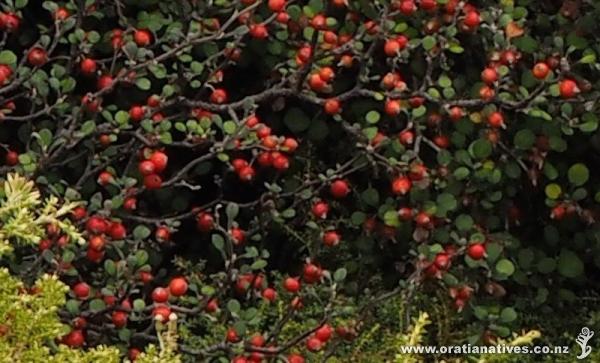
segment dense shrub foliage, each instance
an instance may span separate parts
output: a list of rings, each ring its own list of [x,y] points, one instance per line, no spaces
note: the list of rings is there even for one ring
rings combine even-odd
[[[32,1],[4,0],[0,5],[0,172],[6,184],[0,195],[0,249],[3,267],[0,286],[18,296],[17,287],[51,280],[48,310],[37,318],[49,329],[28,334],[20,315],[0,309],[0,351],[19,360],[26,346],[36,343],[31,360],[83,361],[128,359],[142,361],[234,361],[419,361],[419,357],[403,357],[396,347],[410,343],[447,344],[509,342],[531,343],[540,330],[544,343],[572,345],[583,324],[600,330],[596,305],[600,262],[599,181],[598,86],[597,37],[600,2],[581,0],[485,0],[468,2],[456,0],[262,0],[111,0]],[[39,298],[33,290],[18,299],[46,300],[43,288]],[[470,357],[484,362],[512,357]]]

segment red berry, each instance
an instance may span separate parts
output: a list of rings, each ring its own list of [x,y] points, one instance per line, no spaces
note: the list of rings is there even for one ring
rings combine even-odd
[[[81,300],[85,300],[89,297],[90,291],[90,287],[87,283],[83,282],[78,282],[73,288],[73,292],[76,297]]]
[[[463,23],[468,27],[472,29],[478,27],[480,23],[480,16],[478,12],[476,11],[470,11],[466,13]]]
[[[139,349],[135,348],[130,348],[128,351],[128,357],[131,361],[135,361],[138,358],[141,353],[141,352]]]
[[[465,115],[463,110],[461,107],[455,106],[451,108],[449,112],[450,118],[453,121],[458,121]]]
[[[3,14],[2,20],[3,26],[6,30],[7,32],[11,33],[19,29],[21,19],[16,14],[11,12],[12,13],[9,13]]]
[[[269,35],[267,27],[263,24],[254,24],[250,26],[249,33],[253,38],[260,39],[264,39],[268,38]]]
[[[140,121],[144,118],[145,114],[145,111],[143,107],[138,105],[137,105],[130,107],[129,114],[131,120],[136,122]]]
[[[320,219],[324,219],[327,218],[328,210],[329,212],[329,207],[327,203],[321,201],[316,203],[315,203],[312,208],[312,212],[314,216]]]
[[[83,333],[83,331],[78,329],[77,330],[73,330],[65,336],[62,338],[62,342],[68,346],[71,347],[82,347],[85,341]]]
[[[316,352],[322,349],[322,345],[323,345],[322,341],[316,338],[316,337],[312,337],[308,339],[306,343],[307,349],[312,352]]]
[[[101,172],[98,178],[98,183],[103,186],[105,186],[111,183],[114,179],[111,173],[104,171],[105,172]]]
[[[398,214],[400,219],[405,221],[409,221],[413,219],[413,212],[412,208],[404,207],[403,207],[398,210]]]
[[[481,99],[485,101],[491,101],[495,96],[495,92],[491,87],[487,86],[484,86],[480,89],[479,94]]]
[[[502,113],[496,111],[496,112],[491,113],[488,117],[488,123],[491,127],[496,128],[500,128],[504,126],[504,118],[502,114]]]
[[[401,176],[403,177],[398,177],[393,180],[392,183],[392,192],[396,195],[404,195],[408,193],[412,187],[412,183],[410,179],[405,176]]]
[[[89,248],[93,250],[98,252],[103,250],[105,245],[105,241],[103,237],[99,235],[95,236],[92,236],[89,240]]]
[[[211,313],[216,312],[218,309],[218,303],[217,299],[213,298],[214,299],[210,299],[207,304],[205,310],[206,312]]]
[[[431,217],[425,212],[419,212],[415,217],[415,221],[418,226],[423,227],[424,227],[428,226],[431,222]]]
[[[203,232],[207,232],[213,229],[214,227],[214,220],[213,216],[209,213],[205,212],[203,212],[197,215],[197,225],[199,230]]]
[[[97,70],[97,66],[96,61],[90,58],[85,58],[81,61],[80,68],[82,73],[86,75],[94,75]]]
[[[163,322],[165,322],[169,320],[169,316],[171,315],[171,309],[167,306],[158,306],[153,309],[152,315],[159,320]]]
[[[412,181],[418,181],[423,179],[427,173],[427,168],[422,164],[413,164],[409,172],[409,176]]]
[[[388,40],[387,40],[384,46],[384,50],[385,54],[389,57],[393,57],[396,56],[401,49],[400,43],[395,39],[390,39]]]
[[[405,130],[400,133],[398,137],[400,143],[406,146],[411,145],[414,141],[414,132],[410,130]]]
[[[341,106],[339,100],[335,98],[331,98],[326,101],[324,105],[324,109],[327,114],[332,115],[338,114],[340,112]]]
[[[91,217],[90,217],[86,224],[86,228],[88,232],[96,234],[101,234],[107,231],[108,227],[109,227],[108,224],[104,218],[97,216],[93,216]]]
[[[240,339],[235,329],[234,328],[230,328],[227,330],[226,337],[227,341],[234,343],[239,341]]]
[[[146,102],[148,107],[155,108],[160,106],[161,99],[160,96],[156,95],[152,95],[148,97]]]
[[[141,162],[140,162],[138,166],[139,172],[143,175],[145,176],[156,173],[156,168],[154,163],[153,163],[149,160],[145,160]]]
[[[436,0],[421,0],[420,3],[420,8],[426,11],[431,11],[437,8],[437,4]]]
[[[168,301],[169,296],[169,292],[166,288],[158,287],[153,290],[153,291],[151,296],[153,301],[156,303],[164,303]]]
[[[145,30],[136,30],[134,34],[134,40],[136,44],[140,47],[143,47],[149,45],[152,41],[152,36],[149,31]]]
[[[450,261],[448,254],[444,253],[438,253],[434,259],[434,263],[438,269],[443,270],[445,270],[449,267]]]
[[[156,172],[159,173],[163,172],[167,166],[168,161],[168,157],[164,152],[160,151],[156,151],[151,154],[151,155],[149,159],[154,165]]]
[[[347,182],[343,180],[337,180],[332,183],[330,187],[330,191],[333,197],[338,199],[346,197],[349,193],[350,189]]]
[[[483,70],[481,74],[481,78],[483,82],[489,85],[490,85],[498,81],[498,74],[495,68],[488,67]]]
[[[137,199],[133,197],[132,197],[125,199],[125,200],[123,205],[124,209],[129,210],[131,211],[136,209],[137,207]]]
[[[319,73],[318,73],[320,78],[325,82],[329,82],[334,79],[335,75],[335,73],[331,67],[324,67],[320,69]]]
[[[291,293],[297,293],[300,289],[300,283],[298,278],[295,278],[289,277],[284,280],[283,286],[285,290]]]
[[[272,153],[276,155],[274,157],[272,154],[272,160],[273,158],[272,164],[274,169],[281,171],[287,170],[290,166],[290,159],[286,156],[282,154],[276,153],[278,154]]]
[[[280,12],[284,9],[286,5],[286,1],[284,0],[269,0],[268,3],[269,9],[274,12]]]
[[[483,258],[485,254],[486,250],[484,244],[480,243],[474,243],[469,246],[467,250],[467,253],[469,257],[475,260],[479,260]]]
[[[555,220],[562,220],[564,217],[566,213],[566,209],[563,204],[558,204],[560,205],[557,205],[552,209],[550,217]]]
[[[548,75],[550,71],[550,69],[548,65],[544,62],[538,62],[533,68],[533,73],[534,77],[541,80],[545,79]]]
[[[231,237],[233,240],[234,245],[238,246],[244,243],[245,239],[245,233],[242,229],[235,227],[231,229],[230,233]]]
[[[140,280],[145,284],[146,284],[150,283],[153,279],[153,275],[149,272],[145,271],[140,271],[139,276]]]
[[[311,89],[316,92],[321,92],[326,89],[327,83],[323,79],[318,73],[314,73],[308,78],[308,82]]]
[[[262,297],[267,300],[271,302],[273,302],[276,298],[277,294],[274,288],[266,288],[262,293]]]
[[[171,295],[176,296],[180,296],[185,295],[188,289],[188,284],[185,278],[181,277],[177,277],[172,279],[169,284],[169,291]]]
[[[250,344],[255,347],[260,347],[264,346],[265,342],[265,338],[261,335],[260,334],[256,334],[252,336],[250,340]]]
[[[561,97],[566,99],[567,98],[571,98],[575,96],[576,94],[580,92],[580,90],[578,87],[576,82],[570,79],[566,79],[562,81],[561,81],[559,85],[560,93]]]
[[[156,229],[155,236],[158,241],[166,241],[170,240],[170,232],[169,228],[163,226]]]
[[[305,360],[301,355],[297,354],[290,354],[287,358],[288,362],[291,363],[305,363]]]
[[[127,317],[128,319],[127,313],[126,313],[122,311],[114,311],[112,314],[112,321],[116,328],[120,328],[124,327],[127,323]]]
[[[16,152],[11,150],[9,151],[8,151],[5,157],[5,161],[6,165],[10,166],[14,166],[18,164],[19,162],[19,154]]]
[[[223,89],[215,89],[212,93],[210,97],[210,101],[213,103],[220,104],[226,103],[228,99],[228,95],[226,91]]]
[[[27,57],[28,63],[33,66],[39,67],[44,65],[48,60],[47,54],[45,50],[41,48],[37,47],[31,49]]]
[[[328,341],[331,337],[333,333],[333,331],[332,327],[328,324],[323,324],[315,333],[315,337],[324,343]]]
[[[434,144],[443,149],[445,149],[449,147],[450,143],[448,136],[444,135],[436,135],[433,140]]]
[[[286,137],[282,145],[283,152],[284,151],[285,151],[289,153],[293,153],[298,147],[298,143],[296,140],[296,139],[288,137],[287,139]]]
[[[112,76],[108,75],[104,75],[100,77],[97,82],[97,88],[100,90],[106,89],[112,87],[113,83],[114,80]]]
[[[241,181],[251,181],[254,179],[255,175],[255,171],[253,167],[251,166],[245,166],[240,169],[240,170],[238,174]]]
[[[86,252],[86,258],[90,261],[94,263],[98,263],[102,260],[104,256],[104,252],[102,251],[96,251],[92,249],[88,249]]]
[[[384,109],[386,114],[393,117],[401,113],[401,105],[399,101],[397,100],[390,99],[386,101]]]
[[[417,9],[415,4],[413,0],[403,0],[400,4],[399,9],[401,13],[407,16],[409,16],[413,14]]]
[[[98,111],[100,106],[100,102],[99,99],[95,98],[90,94],[86,94],[82,99],[82,105],[90,112],[94,113]]]
[[[322,276],[322,270],[317,265],[310,263],[306,263],[303,269],[303,276],[304,280],[308,283],[312,283],[316,282],[320,280]]]
[[[340,235],[335,231],[328,231],[324,233],[323,238],[323,242],[325,245],[330,247],[335,246],[340,243]]]
[[[159,189],[162,185],[162,179],[159,175],[155,174],[151,174],[144,177],[144,185],[148,190]]]

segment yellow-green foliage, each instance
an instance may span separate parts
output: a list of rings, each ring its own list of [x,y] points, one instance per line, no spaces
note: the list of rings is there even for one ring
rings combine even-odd
[[[166,328],[163,324],[158,322],[156,326],[157,328],[160,348],[152,344],[147,347],[144,353],[143,353],[136,359],[135,363],[181,363],[181,356],[176,353],[177,349],[177,338],[178,340],[176,320],[172,319],[167,323]]]
[[[75,350],[62,346],[55,352],[50,349],[54,340],[69,331],[68,327],[60,322],[57,313],[58,308],[65,303],[65,294],[68,288],[54,276],[45,275],[37,281],[30,293],[19,280],[11,276],[7,269],[0,269],[0,326],[3,334],[0,338],[0,356],[3,362],[75,362],[79,363],[94,362],[105,362],[110,363],[119,361],[119,353],[117,349],[101,347],[86,352]]]
[[[17,174],[9,174],[0,192],[4,194],[0,202],[0,256],[12,252],[14,244],[21,245],[35,245],[43,238],[45,225],[55,224],[73,241],[84,244],[84,240],[81,235],[65,216],[76,207],[77,203],[71,202],[60,205],[58,200],[55,196],[51,196],[42,202],[40,194],[33,182]]]
[[[396,341],[396,346],[414,346],[422,344],[424,336],[427,332],[425,327],[430,324],[429,315],[425,312],[420,312],[418,318],[413,319],[413,324],[409,332],[405,334],[398,334]],[[402,354],[396,354],[395,361],[397,363],[414,363],[423,361],[422,357],[415,354]]]

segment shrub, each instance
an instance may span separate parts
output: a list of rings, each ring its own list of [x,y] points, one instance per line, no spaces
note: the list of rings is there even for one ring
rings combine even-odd
[[[595,40],[600,5],[584,1],[332,0],[99,1],[93,0],[47,1],[6,0],[0,8],[0,145],[5,164],[0,169],[6,180],[0,208],[0,253],[14,283],[29,286],[48,273],[69,287],[64,300],[53,300],[61,321],[82,336],[62,341],[77,351],[47,343],[38,347],[48,354],[104,355],[148,361],[311,361],[363,356],[396,359],[395,337],[410,337],[415,310],[429,313],[436,337],[430,343],[509,341],[524,330],[541,330],[543,340],[554,345],[570,341],[584,323],[599,328],[596,310],[599,239],[596,158],[598,147],[598,67]],[[373,336],[379,328],[392,343],[384,348]],[[49,342],[59,333],[53,328],[39,333]],[[573,317],[568,321],[543,318],[548,314]],[[388,315],[398,310],[405,314],[399,323]],[[35,335],[14,338],[29,342]]]

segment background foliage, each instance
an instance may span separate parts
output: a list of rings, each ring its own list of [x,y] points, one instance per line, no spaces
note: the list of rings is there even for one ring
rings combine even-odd
[[[600,4],[590,0],[496,0],[294,1],[96,0],[48,1],[4,0],[0,5],[0,145],[5,183],[0,210],[1,262],[11,274],[1,278],[12,293],[50,273],[69,287],[64,300],[54,294],[45,318],[52,327],[40,332],[38,361],[51,354],[73,354],[73,361],[95,354],[141,360],[236,361],[287,360],[291,362],[337,360],[378,361],[401,359],[396,348],[422,327],[422,340],[434,344],[487,344],[540,331],[543,344],[570,345],[584,324],[599,332],[597,308],[600,237],[598,174],[598,49],[596,38]],[[28,346],[34,336],[20,330],[18,338]],[[58,348],[60,342],[89,353]],[[52,279],[53,292],[65,287]],[[0,341],[12,348],[7,334]],[[16,172],[34,183],[8,173]]]

